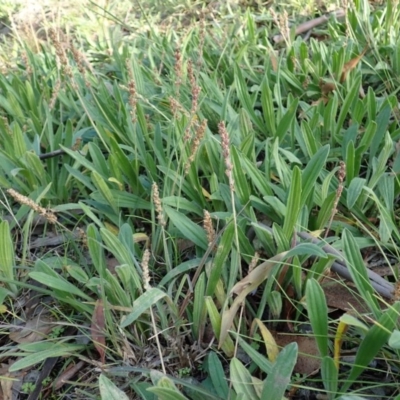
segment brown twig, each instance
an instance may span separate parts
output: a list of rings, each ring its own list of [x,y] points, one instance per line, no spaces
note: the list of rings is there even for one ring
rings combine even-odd
[[[56,150],[51,152],[38,155],[39,159],[43,160],[46,159],[62,155],[66,154],[65,150],[59,149],[61,150]]]
[[[295,33],[297,35],[308,31],[316,27],[325,23],[333,16],[337,18],[341,18],[345,16],[345,13],[343,9],[339,9],[329,14],[327,14],[309,21],[302,23],[296,28]],[[279,43],[283,41],[284,40],[284,36],[280,34],[273,36],[273,40],[275,43]]]
[[[326,244],[321,247],[327,254],[331,254],[339,258],[335,261],[334,261],[331,267],[331,270],[336,273],[340,276],[351,281],[353,281],[352,277],[348,268],[346,262],[342,253],[334,248],[328,244]],[[394,286],[379,275],[367,268],[366,270],[372,286],[380,295],[388,299],[392,299],[394,294]],[[320,245],[323,241],[314,237],[310,234],[306,232],[297,232],[297,236],[303,239],[311,242],[315,244]],[[263,229],[267,230],[272,233],[272,229],[264,224],[259,222],[260,223],[256,223]],[[295,244],[299,244],[298,242]]]

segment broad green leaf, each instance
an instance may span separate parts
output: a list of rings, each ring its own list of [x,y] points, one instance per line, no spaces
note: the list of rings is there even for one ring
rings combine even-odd
[[[165,275],[163,277],[159,283],[158,285],[160,288],[164,286],[173,279],[178,276],[198,267],[201,264],[202,260],[201,258],[196,258],[184,262],[174,268]],[[207,259],[206,262],[208,261]]]
[[[332,400],[336,397],[338,386],[338,370],[335,365],[334,359],[328,356],[324,356],[322,360],[321,367],[321,373],[322,381],[329,399]]]
[[[379,306],[374,296],[374,290],[369,279],[365,265],[356,242],[349,230],[345,229],[343,233],[343,247],[346,258],[349,271],[356,286],[358,291],[364,298],[367,304],[376,317],[380,315]],[[368,292],[369,296],[365,296]]]
[[[239,99],[242,105],[250,117],[252,121],[252,123],[256,125],[260,130],[264,130],[264,124],[261,118],[255,113],[254,108],[254,102],[250,97],[247,85],[244,79],[240,68],[235,63],[235,72],[234,76],[236,91]]]
[[[31,278],[49,287],[62,291],[66,293],[66,301],[70,295],[75,295],[80,297],[88,301],[92,301],[92,299],[77,287],[60,276],[56,277],[48,275],[42,272],[30,272],[29,275]]]
[[[221,327],[221,316],[213,300],[210,296],[205,296],[205,304],[213,331],[213,332],[216,337],[220,337]],[[222,351],[226,354],[226,356],[230,358],[234,356],[235,346],[230,336],[227,336],[225,341],[221,346]]]
[[[85,349],[87,347],[83,345],[72,344],[59,343],[55,344],[48,344],[49,348],[41,351],[36,352],[32,354],[27,355],[13,363],[9,368],[9,372],[13,372],[30,367],[43,361],[48,358],[68,356],[69,355],[73,355],[80,351]]]
[[[290,258],[295,256],[302,255],[314,256],[322,258],[327,258],[327,254],[318,246],[314,244],[310,243],[301,243],[297,245],[294,248],[287,252],[286,258]]]
[[[223,233],[213,262],[213,266],[210,272],[207,286],[206,295],[209,296],[215,295],[214,294],[215,289],[220,278],[227,258],[232,249],[232,245],[234,240],[235,229],[234,222],[230,222]]]
[[[0,224],[0,275],[11,280],[14,279],[15,258],[14,249],[14,245],[13,241],[11,237],[9,225],[7,221],[2,221]],[[17,293],[17,289],[15,285],[10,283],[8,286],[13,293]]]
[[[276,133],[277,137],[282,141],[284,138],[292,123],[296,113],[298,105],[298,100],[297,98],[292,101],[292,102],[286,113],[282,117],[278,125]]]
[[[389,339],[389,341],[388,343],[391,348],[396,349],[400,349],[400,331],[397,329],[395,329],[392,333]]]
[[[99,386],[101,398],[103,400],[129,400],[128,396],[121,390],[109,379],[102,373],[99,378]]]
[[[215,352],[211,351],[208,355],[207,360],[207,366],[208,372],[213,384],[213,386],[218,396],[219,396],[223,399],[227,399],[229,396],[229,388],[227,380],[225,376],[224,369],[220,360]]]
[[[310,124],[306,121],[302,121],[301,126],[301,133],[309,158],[314,157],[321,145],[317,139],[315,137],[314,133],[311,129]]]
[[[156,303],[163,298],[168,296],[167,294],[156,288],[151,288],[139,297],[134,301],[132,307],[133,311],[124,318],[122,320],[119,327],[123,328],[129,325],[135,321],[145,312],[149,309]]]
[[[286,346],[279,354],[276,361],[273,365],[272,370],[268,375],[265,381],[261,397],[261,400],[267,400],[274,399],[279,400],[283,398],[286,390],[290,382],[294,367],[297,361],[298,349],[297,343],[293,342]]]
[[[274,363],[270,362],[266,357],[253,347],[244,340],[241,336],[234,332],[232,334],[237,338],[239,342],[241,347],[249,356],[254,363],[264,372],[268,374],[271,373],[272,369],[273,369]]]
[[[274,138],[276,134],[276,120],[273,102],[272,94],[267,77],[267,75],[265,75],[261,85],[261,101],[263,114],[264,118],[264,122],[267,128],[269,134]]]
[[[91,177],[92,175],[92,180],[96,187],[102,195],[108,204],[113,210],[117,215],[119,211],[117,206],[116,208],[116,204],[115,199],[112,194],[110,189],[105,181],[100,174],[95,171],[93,171]]]
[[[322,357],[328,356],[329,347],[328,344],[328,310],[324,293],[321,287],[317,281],[313,279],[308,279],[306,286],[306,297],[308,317],[309,317],[315,339],[320,353]]]
[[[359,197],[365,184],[366,180],[363,178],[355,177],[355,178],[351,180],[349,187],[347,191],[347,205],[350,210],[352,209]]]
[[[230,361],[230,376],[231,382],[234,388],[236,393],[242,393],[246,396],[243,398],[250,400],[258,400],[258,396],[253,384],[252,376],[243,364],[235,357]]]
[[[383,346],[387,343],[396,325],[400,311],[400,302],[396,302],[388,308],[385,312],[381,313],[380,317],[369,330],[359,346],[354,363],[350,372],[349,376],[340,391],[345,393],[365,369],[368,368],[368,364],[376,357],[379,352],[383,350]]]
[[[305,204],[308,197],[315,186],[316,181],[319,176],[328,156],[330,149],[329,145],[325,145],[318,150],[307,164],[305,168],[302,173],[302,177],[301,181],[302,183],[301,198],[301,207]]]
[[[385,102],[385,104],[374,121],[376,124],[376,130],[372,138],[370,146],[369,159],[369,163],[371,164],[373,159],[384,141],[383,140],[387,130],[389,121],[391,114],[391,108],[389,104]]]
[[[292,236],[295,229],[301,206],[302,190],[301,172],[299,168],[295,165],[293,172],[292,181],[290,186],[288,199],[286,207],[286,213],[283,226],[283,231],[289,241]]]
[[[345,120],[352,105],[354,101],[358,96],[360,86],[361,82],[361,75],[358,75],[354,80],[353,84],[349,90],[345,99],[340,109],[340,113],[337,121],[336,130],[333,137],[338,138],[341,130],[344,124]]]
[[[351,182],[355,176],[356,176],[358,171],[356,171],[356,163],[355,156],[356,158],[355,151],[354,142],[351,140],[348,144],[346,148],[346,158],[345,156],[346,164],[346,182]]]
[[[156,394],[160,400],[174,400],[172,399],[181,400],[190,400],[182,394],[181,394],[179,390],[176,386],[172,379],[158,372],[151,370],[151,378],[153,382],[156,386],[147,390]]]
[[[232,161],[233,165],[233,173],[235,185],[235,190],[240,202],[244,206],[248,203],[250,195],[250,190],[248,182],[248,179],[244,173],[240,162],[241,156],[238,152],[235,147],[232,147],[231,152]]]
[[[315,228],[317,229],[321,229],[321,230],[325,229],[332,216],[334,205],[336,198],[336,192],[333,192],[328,195],[330,196],[325,197],[324,201],[321,206],[321,208],[318,213],[318,216]]]
[[[207,238],[204,229],[195,223],[186,216],[170,207],[166,206],[163,208],[171,221],[181,233],[183,237],[190,240],[194,243],[201,248],[205,250],[208,248]]]
[[[164,387],[153,387],[146,389],[150,392],[153,393],[157,396],[158,400],[189,400],[187,397],[180,393],[178,389],[176,388],[173,389]]]
[[[206,283],[206,279],[205,272],[200,274],[199,278],[196,283],[194,290],[193,307],[193,322],[192,329],[193,335],[196,339],[200,341],[201,339],[200,335],[204,333],[206,322],[206,312],[207,312],[204,301]]]

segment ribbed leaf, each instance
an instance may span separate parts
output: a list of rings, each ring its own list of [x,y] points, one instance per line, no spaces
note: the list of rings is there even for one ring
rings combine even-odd
[[[198,225],[191,220],[186,216],[170,207],[166,206],[165,205],[164,209],[169,218],[176,227],[181,233],[183,237],[190,240],[198,246],[205,250],[208,246],[206,234],[203,228]]]

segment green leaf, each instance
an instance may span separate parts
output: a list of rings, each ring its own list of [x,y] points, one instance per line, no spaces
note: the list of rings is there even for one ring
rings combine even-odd
[[[183,237],[190,240],[205,251],[208,247],[207,238],[204,229],[189,219],[188,217],[172,208],[165,206],[164,209],[166,213],[171,221],[181,233]]]
[[[374,296],[375,291],[372,286],[367,273],[366,267],[360,253],[360,251],[354,238],[350,232],[346,228],[343,233],[343,248],[346,258],[349,271],[356,286],[358,291],[364,298],[370,309],[376,317],[381,314],[378,310],[380,309]]]
[[[115,200],[115,199],[112,194],[110,189],[100,174],[95,171],[93,171],[91,177],[92,175],[92,180],[96,187],[102,195],[108,204],[113,210],[117,215],[119,211]]]
[[[336,130],[333,137],[338,138],[341,130],[343,126],[348,113],[354,101],[358,96],[362,76],[360,75],[354,79],[354,82],[349,90],[345,99],[340,109],[340,113],[337,121]]]
[[[241,70],[237,64],[235,64],[235,72],[234,76],[235,84],[237,95],[242,105],[250,117],[253,124],[255,124],[260,130],[264,130],[264,124],[261,118],[255,113],[254,108],[254,102],[251,98],[249,94],[248,87],[243,77]]]
[[[396,302],[388,308],[385,312],[381,312],[381,316],[370,329],[362,341],[358,349],[354,363],[350,372],[349,376],[340,391],[345,393],[365,369],[368,368],[368,365],[374,358],[388,341],[396,325],[400,309],[400,302]]]
[[[243,160],[243,167],[249,177],[249,179],[254,185],[257,189],[260,192],[261,196],[272,196],[273,192],[271,188],[268,184],[269,180],[270,181],[264,173],[258,169],[256,165],[246,157],[243,157],[242,162]]]
[[[392,333],[389,339],[389,341],[388,343],[391,348],[396,349],[400,349],[400,331],[396,329],[392,332]]]
[[[346,148],[346,157],[345,155],[346,163],[346,182],[351,182],[356,175],[357,175],[358,171],[356,171],[356,163],[355,156],[356,158],[355,151],[354,142],[351,140],[348,144]]]
[[[297,110],[298,104],[298,98],[296,98],[291,103],[289,108],[286,113],[282,117],[278,125],[276,133],[277,137],[282,141],[283,140],[293,121]]]
[[[242,157],[238,152],[235,147],[232,146],[231,150],[231,154],[233,166],[233,173],[236,193],[242,205],[245,206],[249,201],[250,194],[250,190],[248,182],[248,178],[245,175],[242,168],[240,160]]]
[[[329,145],[325,145],[318,150],[307,164],[305,168],[302,173],[302,177],[301,206],[303,206],[306,202],[308,197],[315,186],[316,181],[319,176],[328,156],[330,148]]]
[[[229,388],[228,384],[222,364],[216,353],[212,351],[208,354],[207,361],[207,369],[217,395],[226,400],[229,396]]]
[[[330,356],[326,356],[322,359],[321,368],[321,375],[323,384],[328,395],[329,400],[333,400],[336,395],[338,387],[338,369],[336,368],[334,360]]]
[[[372,138],[370,147],[369,158],[369,163],[371,164],[373,159],[384,141],[383,139],[386,133],[391,114],[391,106],[387,103],[385,103],[375,120],[376,126],[376,130]]]
[[[99,378],[99,386],[101,398],[103,400],[129,400],[128,396],[122,391],[109,379],[103,374],[101,374]]]
[[[13,281],[14,277],[15,259],[14,249],[14,245],[13,241],[11,237],[9,225],[7,221],[2,221],[0,224],[0,275]],[[13,293],[17,293],[17,287],[13,284],[9,283],[8,286]]]
[[[267,400],[274,399],[279,400],[283,398],[288,385],[289,385],[293,370],[297,360],[298,348],[297,343],[293,342],[286,346],[279,354],[276,361],[273,365],[272,370],[268,375],[265,381],[261,397],[261,400]]]
[[[47,358],[60,357],[71,355],[73,355],[82,350],[86,349],[85,345],[68,344],[60,343],[55,344],[49,344],[50,348],[46,349],[47,350],[38,351],[33,354],[27,355],[13,363],[9,368],[9,372],[13,372],[18,371],[39,363],[47,359]]]
[[[274,364],[266,357],[249,344],[239,335],[235,332],[231,332],[238,340],[242,349],[246,352],[254,363],[264,372],[268,374],[272,371]]]
[[[151,288],[143,294],[134,301],[132,307],[133,311],[124,318],[123,319],[120,324],[120,327],[123,328],[129,325],[138,319],[144,312],[152,307],[156,303],[163,298],[168,296],[167,294],[156,288]]]
[[[253,400],[257,400],[259,398],[255,389],[251,374],[249,372],[243,364],[235,357],[230,361],[230,378],[233,386],[237,394],[242,393],[245,395],[244,399]]]
[[[261,85],[261,101],[263,114],[264,118],[264,122],[268,130],[269,135],[275,138],[276,132],[276,119],[275,115],[272,95],[272,91],[270,89],[268,80],[266,75],[265,75]]]
[[[332,213],[332,212],[336,198],[336,192],[332,192],[326,197],[325,198],[318,213],[318,216],[315,228],[318,229],[324,229],[326,225],[329,221],[331,219]]]
[[[57,277],[53,276],[49,276],[48,274],[41,272],[32,272],[28,274],[34,280],[54,289],[62,291],[66,293],[66,297],[65,298],[67,302],[69,295],[75,295],[80,297],[88,301],[93,301],[92,298],[87,295],[71,283],[67,281],[57,274]]]
[[[206,306],[209,318],[215,337],[220,337],[221,327],[221,316],[211,296],[205,296],[205,306]],[[226,339],[221,346],[222,351],[226,354],[226,356],[230,358],[234,356],[235,346],[230,336],[227,336]]]
[[[180,392],[173,381],[171,379],[157,371],[151,370],[151,378],[153,382],[156,386],[152,388],[146,389],[149,391],[156,394],[160,400],[190,400],[180,393]]]
[[[193,336],[197,339],[195,340],[200,340],[200,333],[203,333],[205,328],[206,322],[206,309],[205,305],[204,300],[206,282],[206,277],[204,272],[201,273],[197,282],[194,289],[193,310],[193,322],[192,326]]]
[[[177,388],[171,389],[172,388],[158,387],[153,387],[146,390],[153,393],[157,396],[158,400],[189,400],[188,398],[180,393]]]
[[[288,259],[295,256],[302,255],[314,256],[322,258],[327,258],[327,254],[318,246],[314,244],[310,243],[302,243],[297,245],[287,253],[286,258]]]
[[[324,293],[321,287],[317,281],[313,279],[308,279],[306,286],[306,296],[308,317],[309,317],[315,339],[320,353],[322,357],[328,356],[329,347],[328,344],[328,310]]]
[[[355,178],[351,180],[351,182],[347,191],[347,205],[350,210],[353,208],[361,193],[365,184],[366,180],[362,178],[356,177]]]
[[[217,252],[214,259],[213,268],[211,269],[208,281],[206,293],[207,296],[213,296],[215,289],[220,278],[228,255],[231,251],[234,238],[235,231],[235,227],[233,222],[227,224],[227,226],[225,230],[222,235],[218,248]]]
[[[301,172],[299,168],[295,165],[293,172],[292,181],[290,186],[288,199],[286,207],[286,213],[283,226],[283,231],[289,241],[290,240],[296,227],[297,220],[299,215],[302,195],[302,189]]]

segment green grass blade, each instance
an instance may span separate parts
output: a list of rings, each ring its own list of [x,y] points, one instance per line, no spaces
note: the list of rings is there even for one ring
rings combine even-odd
[[[129,325],[138,319],[140,316],[157,302],[163,298],[169,296],[159,289],[155,288],[151,288],[139,297],[134,301],[132,307],[133,311],[124,318],[122,320],[120,324],[121,328],[123,328]]]
[[[268,375],[265,381],[261,397],[261,400],[267,400],[274,399],[279,400],[283,399],[287,386],[289,385],[293,370],[297,360],[298,350],[297,343],[293,342],[286,346],[279,354],[276,361],[273,365],[272,371]]]
[[[400,311],[400,302],[396,302],[387,309],[370,329],[362,341],[358,349],[354,363],[347,380],[341,389],[341,392],[346,392],[365,369],[368,368],[368,365],[381,350],[383,350],[383,346],[387,343],[395,327],[399,317]]]
[[[204,250],[208,247],[207,239],[205,231],[198,225],[191,220],[186,216],[170,207],[164,205],[164,209],[170,220],[176,227],[180,232],[184,238],[188,239]]]
[[[369,279],[365,265],[360,253],[360,251],[354,238],[350,232],[346,228],[343,233],[343,246],[348,266],[349,271],[356,286],[359,292],[365,299],[370,309],[376,317],[380,315],[379,306],[374,297],[374,290]],[[365,296],[368,292],[369,296]]]
[[[309,317],[315,339],[320,353],[322,357],[328,356],[329,347],[328,344],[328,310],[324,293],[321,287],[317,281],[313,279],[308,279],[306,286],[306,297],[308,317]]]
[[[292,180],[287,203],[286,208],[286,213],[283,226],[283,231],[287,239],[290,240],[296,227],[297,220],[299,216],[302,194],[302,186],[301,173],[300,169],[296,166],[293,171]]]

